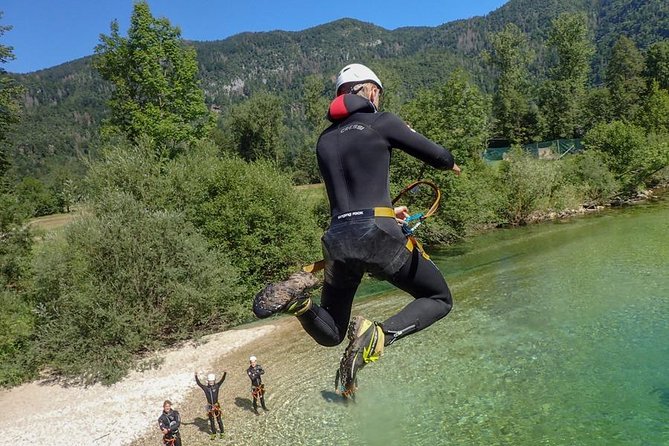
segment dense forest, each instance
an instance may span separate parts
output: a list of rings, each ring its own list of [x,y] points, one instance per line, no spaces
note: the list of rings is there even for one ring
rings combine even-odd
[[[625,201],[669,179],[669,6],[661,0],[512,0],[489,15],[428,28],[403,28],[391,31],[348,18],[299,32],[244,33],[218,42],[185,42],[169,20],[153,18],[148,2],[135,3],[128,37],[121,35],[116,22],[103,34],[93,56],[26,75],[13,75],[0,69],[0,368],[0,385],[11,385],[49,373],[63,379],[87,382],[119,380],[146,352],[250,320],[249,299],[261,287],[320,257],[319,237],[329,220],[328,204],[321,189],[295,187],[320,182],[314,150],[333,88],[333,73],[352,60],[369,64],[384,81],[382,109],[397,113],[416,130],[452,151],[464,174],[458,177],[430,169],[402,152],[393,152],[391,186],[394,192],[413,180],[424,178],[437,182],[446,198],[439,213],[419,233],[428,246],[439,245],[503,225],[519,225],[562,212]],[[79,217],[59,231],[37,234],[26,222],[31,217],[74,209]],[[579,140],[580,152],[543,151],[540,158],[524,149],[528,143],[560,139]],[[493,141],[512,147],[498,163],[488,163],[481,155]],[[13,57],[11,49],[0,44],[0,64]],[[11,28],[0,25],[0,36]]]

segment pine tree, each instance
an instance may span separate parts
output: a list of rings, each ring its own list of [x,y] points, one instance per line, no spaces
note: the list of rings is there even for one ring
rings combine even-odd
[[[606,83],[611,95],[613,112],[614,118],[630,121],[636,114],[642,102],[642,97],[645,87],[645,82],[642,76],[644,69],[644,62],[643,57],[633,41],[629,38],[623,35],[618,40],[613,48],[610,60],[607,67],[606,76]]]
[[[514,23],[508,23],[503,30],[491,36],[491,51],[484,54],[484,58],[497,72],[495,83],[495,93],[493,99],[493,113],[496,133],[514,143],[526,142],[531,137],[532,118],[530,114],[528,67],[532,57],[529,49],[527,37]]]
[[[545,121],[545,136],[549,138],[569,138],[583,135],[583,120],[584,102],[586,98],[586,89],[590,67],[590,59],[593,53],[592,45],[589,37],[586,17],[582,14],[565,13],[559,16],[553,23],[547,43],[548,47],[553,50],[557,58],[557,63],[550,68],[549,73],[550,79],[543,86],[541,96],[543,117]]]
[[[658,82],[658,87],[660,88],[669,90],[669,40],[664,40],[654,44],[649,47],[646,55],[645,68],[644,74],[650,84],[654,81]]]

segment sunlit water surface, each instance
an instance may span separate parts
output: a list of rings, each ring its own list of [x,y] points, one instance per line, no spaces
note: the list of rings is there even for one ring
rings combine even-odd
[[[455,308],[449,316],[428,329],[394,344],[380,361],[361,370],[356,404],[346,404],[332,392],[334,374],[344,344],[337,348],[321,348],[297,330],[293,338],[283,339],[275,354],[276,364],[267,364],[268,401],[273,410],[262,417],[250,417],[244,429],[244,444],[276,445],[669,445],[669,200],[567,221],[493,232],[432,256],[446,276],[455,297]],[[378,292],[372,297],[362,300],[353,311],[379,320],[398,310],[410,298],[385,285],[372,283],[363,287],[360,294]]]

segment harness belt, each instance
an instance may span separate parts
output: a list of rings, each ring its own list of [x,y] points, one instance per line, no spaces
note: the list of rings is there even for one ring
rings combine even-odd
[[[257,386],[252,386],[252,395],[254,398],[258,397],[262,397],[264,394],[265,393],[264,384],[261,384]]]
[[[377,207],[373,208],[369,208],[346,212],[333,217],[332,219],[333,223],[361,217],[382,217],[395,218],[396,216],[393,208],[386,207]]]
[[[376,207],[374,208],[364,209],[343,213],[333,217],[331,222],[340,222],[352,219],[364,217],[377,217],[396,218],[396,216],[393,208],[385,207]],[[429,260],[429,258],[422,245],[412,234],[407,239],[405,246],[411,253],[416,247],[424,257]],[[309,273],[315,273],[324,269],[325,267],[325,259],[303,266],[302,271]]]
[[[210,405],[210,409],[208,411],[208,415],[213,415],[217,417],[218,415],[222,413],[222,410],[219,403],[217,402],[212,405]]]

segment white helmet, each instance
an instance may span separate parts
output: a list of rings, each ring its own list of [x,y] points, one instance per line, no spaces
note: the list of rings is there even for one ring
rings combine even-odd
[[[249,357],[250,362],[258,361],[256,360],[258,359],[254,356],[250,356],[250,359]]]
[[[207,375],[207,381],[214,382],[215,380],[215,374],[212,373]]]
[[[376,84],[383,91],[383,87],[381,81],[371,69],[361,64],[354,63],[346,66],[339,72],[336,82],[336,93],[337,95],[341,94],[339,89],[345,84],[358,84],[366,81],[370,81]]]

